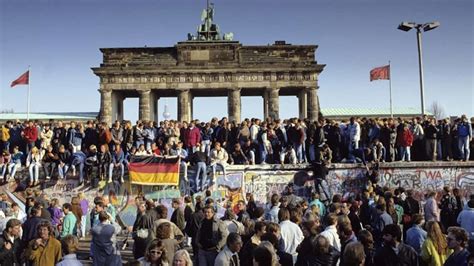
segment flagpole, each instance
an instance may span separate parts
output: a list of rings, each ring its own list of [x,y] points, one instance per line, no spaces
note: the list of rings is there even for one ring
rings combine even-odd
[[[392,98],[392,94],[391,77],[391,63],[389,59],[389,86],[390,102],[390,115],[392,119],[393,117],[393,111]]]
[[[30,70],[30,64],[28,67],[28,84],[27,101],[27,119],[29,122],[30,108],[30,73],[31,75]]]

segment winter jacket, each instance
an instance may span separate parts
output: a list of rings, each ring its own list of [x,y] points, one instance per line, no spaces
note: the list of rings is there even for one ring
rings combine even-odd
[[[430,139],[436,139],[438,134],[439,130],[436,126],[432,125],[428,125],[425,129],[425,138]]]
[[[34,263],[32,264],[38,266],[43,266],[56,265],[60,261],[62,256],[61,243],[56,239],[52,236],[50,236],[48,242],[46,246],[39,246],[35,249],[33,248],[35,244],[36,239],[30,241],[28,248],[26,251],[26,258]]]
[[[27,143],[35,142],[38,138],[38,130],[36,126],[32,126],[34,127],[27,127],[23,130],[24,138]]]
[[[374,259],[374,265],[397,266],[405,265],[414,266],[419,266],[418,256],[414,249],[406,244],[400,243],[397,248],[398,248],[398,254],[396,254],[392,247],[386,246],[381,247],[376,253]]]
[[[416,124],[412,126],[412,132],[414,140],[419,140],[423,139],[424,135],[424,131],[422,126],[420,124]]]
[[[47,130],[47,132],[44,128],[40,134],[41,142],[41,146],[43,149],[47,148],[48,145],[51,145],[52,142],[53,132],[51,129]]]
[[[100,145],[105,144],[109,144],[112,140],[112,136],[109,129],[107,128],[103,128],[103,129],[99,131],[99,135],[98,144]]]
[[[213,129],[211,128],[203,128],[201,132],[202,139],[203,141],[208,140],[212,140]]]
[[[71,155],[69,151],[67,150],[64,151],[66,152],[60,153],[62,152],[58,153],[59,161],[65,164],[69,164],[70,163]]]
[[[120,150],[118,153],[114,151],[112,154],[112,161],[114,164],[121,163],[119,164],[123,163],[123,162],[125,158],[123,150]]]
[[[112,139],[113,142],[117,144],[121,143],[123,140],[123,130],[120,126],[118,129],[114,127],[109,131],[111,131]]]
[[[458,124],[457,128],[458,136],[460,137],[464,137],[468,136],[471,137],[473,136],[472,132],[472,128],[470,124],[467,122],[462,122]]]
[[[68,235],[75,235],[77,231],[77,219],[75,215],[71,212],[69,212],[64,218],[63,222],[63,226],[62,231],[60,237],[62,238]]]
[[[474,240],[474,208],[471,208],[466,205],[465,207],[458,216],[457,219],[457,223],[468,232],[470,240]]]
[[[349,123],[347,126],[348,134],[349,132],[349,137],[350,141],[354,142],[358,142],[360,139],[361,133],[361,129],[359,123],[355,122],[353,124]]]
[[[211,243],[215,246],[209,248],[208,250],[219,251],[225,246],[226,240],[228,235],[228,231],[225,223],[215,216],[211,221],[202,220],[201,225],[196,235],[196,242],[199,248],[203,248],[201,243]],[[205,229],[204,223],[211,222],[211,232],[204,232],[204,227]]]
[[[145,127],[144,129],[144,133],[146,140],[150,142],[154,142],[155,140],[155,131],[153,127]]]
[[[211,164],[219,163],[223,165],[226,165],[228,160],[229,159],[228,154],[225,150],[222,147],[220,151],[214,150],[216,149],[211,150]]]
[[[92,145],[98,145],[98,133],[96,129],[94,128],[87,128],[85,131],[85,136],[83,140],[86,150],[87,149]]]
[[[74,146],[81,146],[84,138],[85,138],[85,133],[83,132],[81,132],[77,129],[71,129],[70,134],[69,144],[70,144]]]
[[[10,137],[10,129],[7,127],[3,126],[1,127],[0,136],[0,141],[5,141],[3,142],[9,141]]]
[[[63,145],[67,146],[67,144],[66,131],[64,127],[60,127],[53,129],[53,145],[57,145],[58,146],[62,144]]]
[[[408,147],[412,146],[413,142],[413,135],[409,129],[404,129],[401,136],[400,141],[400,145],[403,147]]]
[[[14,265],[20,261],[20,257],[21,255],[20,250],[21,244],[21,240],[17,237],[14,238],[13,243],[11,241],[7,236],[7,232],[3,230],[3,234],[4,235],[0,236],[0,265]],[[9,250],[5,248],[5,243],[10,241],[11,247]]]
[[[201,141],[201,137],[200,130],[196,127],[192,127],[194,128],[187,128],[185,132],[185,136],[184,141],[186,147],[195,147],[197,143],[200,143]]]
[[[424,262],[429,266],[432,266],[443,265],[447,258],[452,252],[452,250],[450,250],[446,249],[444,254],[439,254],[433,242],[430,238],[427,238],[423,244],[421,251],[421,257]]]
[[[100,165],[106,165],[108,166],[112,161],[111,153],[108,151],[104,152],[105,153],[99,152],[98,155],[98,160]]]

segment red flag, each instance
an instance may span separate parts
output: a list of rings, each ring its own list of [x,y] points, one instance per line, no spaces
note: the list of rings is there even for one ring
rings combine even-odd
[[[390,78],[390,65],[388,65],[384,66],[375,68],[370,71],[370,81],[377,80],[389,80]]]
[[[27,71],[11,83],[11,87],[13,87],[17,85],[25,85],[29,84],[29,71]]]

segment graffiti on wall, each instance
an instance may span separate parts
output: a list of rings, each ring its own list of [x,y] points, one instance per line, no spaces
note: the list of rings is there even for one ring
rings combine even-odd
[[[277,194],[282,195],[285,191],[288,184],[295,182],[294,177],[297,172],[295,171],[267,171],[263,172],[245,172],[244,184],[244,193],[252,193],[257,204],[262,205],[266,204],[270,199],[273,194]],[[296,195],[303,197],[308,197],[310,193],[310,189],[309,189],[312,185],[312,180],[302,182],[302,183],[294,186],[294,190]]]
[[[263,171],[255,170],[253,171],[229,171],[226,176],[218,175],[212,196],[219,204],[223,206],[230,201],[233,207],[239,200],[244,199],[245,193],[252,193],[259,206],[267,203],[273,193],[283,195],[289,182],[295,182],[295,194],[304,197],[309,197],[313,183],[311,176],[305,171],[283,170]],[[166,205],[174,198],[182,197],[178,187],[146,186],[131,185],[127,182],[121,185],[117,183],[108,184],[104,182],[99,182],[99,189],[92,189],[88,187],[79,186],[78,179],[69,179],[63,180],[50,180],[45,184],[44,191],[50,198],[59,198],[61,203],[70,202],[72,197],[77,196],[78,192],[83,192],[92,209],[94,198],[101,194],[114,195],[113,204],[117,206],[118,213],[125,224],[132,225],[136,215],[136,207],[133,201],[140,191],[148,199],[157,200]],[[406,189],[413,189],[417,198],[422,199],[425,192],[429,190],[441,191],[444,186],[459,188],[465,196],[474,193],[474,167],[427,167],[397,168],[389,167],[380,169],[380,185],[392,188],[402,187]],[[350,192],[357,193],[365,189],[367,185],[366,168],[339,168],[330,170],[324,185],[329,196]],[[14,187],[10,187],[8,191],[13,191]]]
[[[427,190],[441,191],[445,185],[454,188],[459,188],[466,195],[474,193],[474,168],[461,168],[451,167],[443,168],[380,168],[380,180],[379,185],[391,188],[396,188],[401,187],[407,189],[413,189],[418,195],[420,199]],[[327,178],[328,187],[331,194],[338,193],[353,192],[357,193],[364,189],[367,185],[367,180],[366,176],[367,170],[364,168],[354,168],[352,169],[341,169],[331,170]]]

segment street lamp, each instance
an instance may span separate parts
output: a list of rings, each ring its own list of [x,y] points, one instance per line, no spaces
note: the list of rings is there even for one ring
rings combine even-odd
[[[426,31],[424,32],[429,31],[434,29],[440,26],[440,22],[434,21],[436,22],[432,22],[423,24],[418,24],[414,22],[402,22],[398,27],[399,30],[405,31],[409,31],[414,28],[416,28],[417,32],[418,55],[419,63],[420,88],[421,100],[421,114],[425,116],[424,101],[424,85],[423,70],[422,53],[421,34],[421,30]]]

